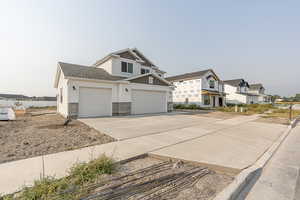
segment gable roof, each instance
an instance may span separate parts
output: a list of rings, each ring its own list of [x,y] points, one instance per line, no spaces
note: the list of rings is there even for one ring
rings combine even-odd
[[[103,63],[112,57],[119,57],[128,59],[133,60],[142,64],[142,65],[156,68],[156,66],[147,58],[136,48],[128,48],[113,52],[109,54],[103,58],[99,60],[95,63],[94,62],[94,66],[97,66]]]
[[[89,79],[106,80],[115,81],[124,79],[127,77],[113,76],[111,75],[103,69],[101,68],[97,68],[93,66],[86,66],[74,64],[66,63],[62,62],[58,62],[58,65],[65,76],[68,77],[82,78]]]
[[[227,80],[223,81],[225,85],[226,84],[236,87],[241,86],[243,86],[245,84],[246,84],[248,88],[249,86],[248,82],[247,82],[243,79],[234,79],[232,80]]]
[[[258,84],[251,84],[250,86],[250,90],[259,90],[263,88],[264,89],[263,85],[260,83],[256,83]]]
[[[139,75],[132,77],[127,78],[124,80],[129,81],[130,81],[141,78],[147,76],[152,76],[156,78],[161,81],[170,86],[172,85],[170,82],[163,78],[153,73],[147,73],[145,74]]]
[[[211,69],[206,69],[208,70],[199,71],[188,73],[183,74],[169,77],[166,78],[167,81],[176,81],[187,80],[195,78],[199,78],[203,76],[208,72],[210,71],[211,72],[215,75],[218,80],[220,80],[213,70]]]

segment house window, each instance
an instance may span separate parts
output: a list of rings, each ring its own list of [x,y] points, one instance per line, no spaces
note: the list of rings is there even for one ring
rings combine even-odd
[[[133,64],[131,63],[123,62],[122,60],[121,65],[121,71],[127,73],[133,73]]]
[[[204,105],[210,105],[210,96],[207,95],[203,95],[203,99]]]
[[[215,88],[215,81],[214,80],[210,80],[209,83],[209,87],[213,89]]]
[[[141,74],[145,74],[150,72],[149,69],[147,69],[141,68]]]
[[[60,103],[63,103],[63,88],[60,88]]]

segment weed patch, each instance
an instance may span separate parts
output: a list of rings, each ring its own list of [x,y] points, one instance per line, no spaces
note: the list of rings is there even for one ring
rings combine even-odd
[[[67,177],[59,179],[57,179],[54,177],[46,177],[40,180],[35,181],[33,187],[24,187],[22,191],[17,194],[12,195],[0,196],[0,200],[10,200],[14,199],[29,200],[51,200],[58,199],[62,200],[73,199],[78,199],[87,192],[83,187],[87,184],[93,183],[97,180],[100,179],[102,174],[112,174],[116,168],[114,160],[104,155],[103,155],[97,159],[91,161],[87,163],[80,163],[76,164],[71,168]]]

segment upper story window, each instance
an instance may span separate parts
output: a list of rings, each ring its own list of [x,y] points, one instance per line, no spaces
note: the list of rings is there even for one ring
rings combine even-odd
[[[215,87],[215,81],[213,80],[209,80],[209,88],[214,89]]]
[[[150,70],[148,69],[141,68],[141,74],[145,74],[150,72]]]
[[[131,63],[123,62],[122,60],[121,65],[121,72],[129,73],[133,73],[133,64]]]

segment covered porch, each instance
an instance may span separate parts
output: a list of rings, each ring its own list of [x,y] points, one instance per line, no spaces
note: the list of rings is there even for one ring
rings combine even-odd
[[[222,92],[207,90],[202,90],[202,96],[203,100],[202,102],[204,106],[211,107],[221,107],[225,106],[225,98],[226,94]]]

